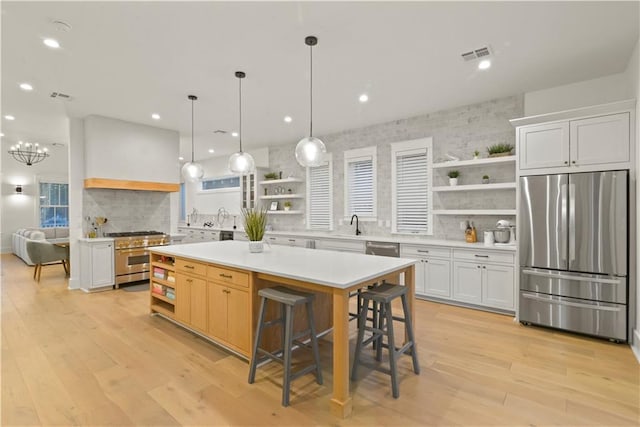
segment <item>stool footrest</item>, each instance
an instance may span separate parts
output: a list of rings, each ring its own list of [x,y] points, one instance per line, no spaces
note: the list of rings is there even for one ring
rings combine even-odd
[[[311,372],[315,372],[317,369],[317,365],[313,364],[313,365],[308,366],[294,373],[290,373],[290,380],[294,380],[298,378]]]

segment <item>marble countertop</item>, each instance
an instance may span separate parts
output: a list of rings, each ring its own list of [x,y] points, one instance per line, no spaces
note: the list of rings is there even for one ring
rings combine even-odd
[[[516,245],[501,245],[503,244],[486,245],[482,242],[472,243],[468,243],[462,240],[452,240],[410,237],[405,235],[388,236],[360,235],[326,232],[294,231],[266,231],[265,236],[290,236],[311,239],[334,239],[356,241],[373,241],[389,243],[394,243],[418,245],[425,245],[462,248],[477,250],[481,249],[512,252],[516,252]],[[219,231],[227,231],[244,232],[244,229],[220,228],[215,228],[195,226],[179,226],[179,228],[185,228],[198,230]]]
[[[344,289],[365,281],[415,264],[415,260],[403,258],[377,257],[362,254],[335,252],[336,251],[274,245],[265,245],[262,253],[249,253],[249,241],[227,241],[196,243],[164,246],[151,248],[155,253],[184,258],[267,274]]]

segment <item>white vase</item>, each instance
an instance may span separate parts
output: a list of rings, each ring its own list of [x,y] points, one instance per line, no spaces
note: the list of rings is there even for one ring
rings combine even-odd
[[[290,209],[290,207],[288,206],[284,206],[284,211],[289,211]]]
[[[262,241],[249,241],[249,251],[252,253],[259,253],[263,252],[264,246],[264,242]]]
[[[449,185],[452,186],[456,186],[458,182],[458,178],[449,178]]]

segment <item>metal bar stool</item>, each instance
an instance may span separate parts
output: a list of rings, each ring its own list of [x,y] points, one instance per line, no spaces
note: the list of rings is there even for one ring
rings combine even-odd
[[[248,381],[251,385],[254,381],[257,365],[266,359],[272,359],[283,363],[284,369],[282,399],[282,406],[289,406],[290,385],[291,381],[305,374],[315,371],[316,381],[319,385],[323,383],[320,362],[318,344],[316,334],[312,304],[314,299],[314,294],[297,291],[281,286],[261,289],[258,293],[261,299],[255,342],[253,347]],[[310,333],[310,346],[313,353],[314,363],[294,373],[291,372],[291,355],[294,344],[308,348],[309,345],[298,340]],[[283,333],[282,338],[283,348],[273,353],[260,348],[264,327],[277,325],[282,324]],[[302,304],[306,304],[308,323],[309,328],[294,335],[293,331],[294,307]],[[280,303],[281,313],[280,318],[265,322],[265,309],[268,299]],[[258,354],[266,356],[258,360]],[[282,357],[277,356],[281,353]]]
[[[399,393],[397,374],[397,360],[399,356],[410,350],[413,362],[413,369],[416,374],[420,373],[413,327],[407,303],[407,287],[386,283],[361,293],[363,303],[359,315],[359,327],[351,379],[356,381],[358,364],[361,364],[390,375],[392,386],[392,394],[394,398],[399,398]],[[383,345],[389,349],[389,369],[360,361],[360,355],[364,346],[372,342],[375,344],[376,360],[381,361]],[[393,320],[404,322],[408,340],[400,349],[396,348],[393,324]],[[401,298],[404,313],[404,317],[394,317],[392,313],[392,303],[397,297]],[[379,307],[377,316],[375,316],[371,326],[367,326],[367,316],[370,302]],[[372,331],[372,336],[364,340],[364,331]],[[387,346],[383,342],[383,336],[387,336]]]

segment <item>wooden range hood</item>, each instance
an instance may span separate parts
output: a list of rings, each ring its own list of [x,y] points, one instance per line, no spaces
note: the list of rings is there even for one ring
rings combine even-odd
[[[116,189],[127,190],[153,191],[166,192],[178,192],[180,189],[180,184],[166,183],[142,181],[122,180],[102,178],[88,178],[84,180],[84,188]]]

